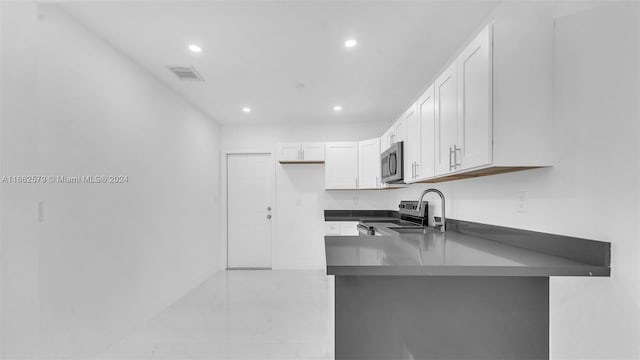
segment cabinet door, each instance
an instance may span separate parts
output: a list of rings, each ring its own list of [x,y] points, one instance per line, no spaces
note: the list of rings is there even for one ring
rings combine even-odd
[[[388,149],[390,147],[391,143],[391,130],[393,129],[388,129],[382,136],[380,140],[381,142],[381,153]]]
[[[341,235],[341,222],[329,221],[325,221],[325,233],[323,234],[330,236],[334,236]]]
[[[466,169],[491,163],[492,159],[492,54],[491,48],[492,40],[491,25],[489,25],[467,46],[458,59],[459,95],[459,105],[458,146],[461,150],[456,154],[462,169]]]
[[[327,143],[325,151],[325,189],[357,189],[358,163],[358,142],[337,142],[335,143]]]
[[[420,148],[420,160],[415,167],[415,179],[420,180],[435,176],[436,141],[436,126],[435,105],[434,86],[432,85],[426,91],[417,102],[417,117],[419,126]],[[407,126],[407,136],[411,135],[412,131]]]
[[[405,139],[405,130],[406,132],[404,113],[401,118],[396,121],[392,127],[391,134],[391,143],[395,143],[404,141]]]
[[[302,143],[301,148],[302,160],[306,162],[321,162],[325,160],[325,143]]]
[[[277,143],[277,158],[279,162],[290,162],[299,161],[301,157],[300,150],[300,143]]]
[[[416,178],[416,169],[420,163],[421,148],[420,125],[416,110],[415,103],[405,114],[404,118],[406,130],[406,137],[404,141],[403,155],[404,157],[404,178],[405,182],[413,182]]]
[[[457,111],[458,113],[457,100],[457,63],[454,63],[437,78],[434,85],[435,97],[436,123],[436,175],[445,174],[455,170],[455,153],[458,130]]]
[[[359,156],[358,163],[359,167],[358,182],[358,188],[363,189],[375,189],[380,187],[381,183],[380,177],[381,173],[380,146],[380,139],[378,138],[371,139],[359,142]]]
[[[359,232],[357,228],[358,222],[341,222],[340,227],[340,235],[345,236],[350,236],[359,235]]]

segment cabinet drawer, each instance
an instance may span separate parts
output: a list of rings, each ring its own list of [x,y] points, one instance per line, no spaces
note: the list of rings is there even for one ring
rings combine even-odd
[[[358,221],[325,221],[325,235],[330,236],[346,236],[359,235],[357,227]]]
[[[341,222],[325,222],[325,235],[340,235],[341,228],[340,223]]]

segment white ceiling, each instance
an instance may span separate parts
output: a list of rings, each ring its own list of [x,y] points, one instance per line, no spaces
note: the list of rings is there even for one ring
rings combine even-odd
[[[150,2],[84,2],[59,4],[70,14],[144,67],[218,122],[223,123],[270,123],[281,122],[304,123],[359,121],[393,121],[441,69],[458,48],[467,40],[496,5],[497,1],[353,2]],[[166,65],[192,65],[205,78],[206,82],[183,82],[167,70]],[[186,47],[195,42],[204,49],[200,54],[191,53]],[[357,38],[358,46],[350,49],[343,47],[347,38]],[[343,110],[338,113],[333,110],[335,104],[342,104]],[[249,114],[241,112],[245,105],[253,109]],[[304,83],[303,89],[296,88],[296,83]]]

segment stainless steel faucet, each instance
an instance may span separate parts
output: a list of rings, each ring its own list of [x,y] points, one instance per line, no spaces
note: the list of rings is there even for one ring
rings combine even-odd
[[[421,211],[424,205],[423,200],[424,196],[428,193],[433,192],[439,195],[441,199],[442,209],[441,222],[436,222],[434,217],[434,228],[439,226],[441,232],[445,232],[446,221],[445,208],[445,199],[444,194],[440,191],[434,188],[430,188],[423,191],[419,198],[418,207],[418,211]]]

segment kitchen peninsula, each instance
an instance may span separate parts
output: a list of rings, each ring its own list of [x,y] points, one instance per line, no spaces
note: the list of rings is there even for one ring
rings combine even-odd
[[[335,359],[549,359],[549,276],[610,276],[610,243],[448,219],[445,233],[429,228],[406,227],[396,211],[353,211],[325,210],[325,221],[357,221],[375,230],[375,235],[345,236],[325,236],[327,275],[335,275]]]

